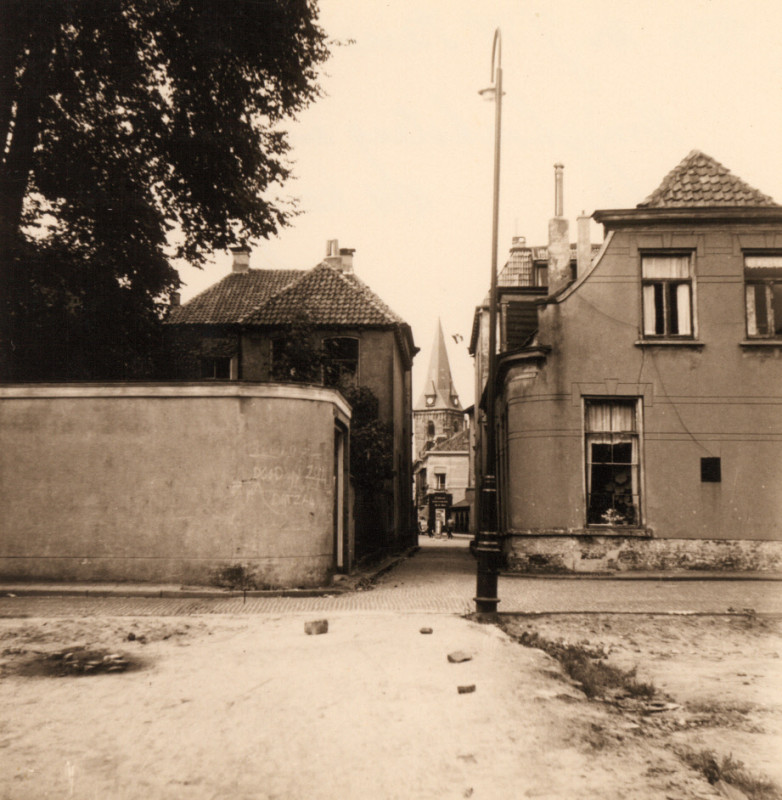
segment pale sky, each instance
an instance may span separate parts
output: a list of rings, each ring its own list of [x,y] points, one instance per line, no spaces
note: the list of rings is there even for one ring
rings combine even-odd
[[[442,320],[455,382],[464,407],[473,403],[472,360],[466,350],[474,311],[487,292],[490,281],[494,107],[477,93],[490,85],[493,30],[501,28],[504,83],[498,263],[503,267],[513,235],[524,235],[531,245],[546,245],[548,219],[553,215],[554,162],[564,163],[564,204],[574,241],[576,215],[602,209],[635,207],[693,148],[704,151],[756,188],[782,203],[782,3],[776,0],[468,0],[321,0],[321,24],[331,38],[356,43],[335,49],[322,78],[325,95],[289,126],[295,177],[278,194],[297,197],[303,214],[277,238],[254,246],[252,268],[311,268],[325,256],[327,239],[338,239],[341,247],[355,248],[354,271],[411,326],[420,351],[414,363],[414,403],[424,381],[438,316]],[[184,302],[228,273],[231,257],[220,252],[206,269],[181,268]],[[593,225],[593,242],[602,240],[602,228]]]

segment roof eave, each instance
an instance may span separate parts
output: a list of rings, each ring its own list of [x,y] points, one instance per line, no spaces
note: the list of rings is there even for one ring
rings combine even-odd
[[[594,212],[593,217],[597,222],[602,224],[609,230],[620,228],[635,227],[665,222],[672,223],[713,223],[746,222],[753,223],[782,223],[782,206],[710,206],[708,207],[668,207],[598,210]]]

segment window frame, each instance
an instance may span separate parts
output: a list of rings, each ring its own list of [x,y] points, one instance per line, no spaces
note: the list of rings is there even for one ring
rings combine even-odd
[[[745,332],[748,340],[757,341],[778,342],[782,341],[782,295],[779,299],[776,310],[780,318],[779,322],[775,320],[774,287],[780,287],[776,290],[782,293],[782,252],[775,250],[762,251],[750,250],[743,252],[743,273],[745,324]],[[757,329],[758,289],[762,287],[763,291],[765,324],[767,332],[759,333]],[[780,266],[761,267],[748,265],[747,261],[754,258],[766,258],[778,261]],[[754,269],[774,271],[769,276],[757,275],[749,275],[748,270]],[[755,330],[751,330],[753,321]]]
[[[359,386],[360,355],[361,351],[360,342],[360,337],[353,335],[334,335],[321,337],[321,347],[324,355],[323,376],[323,383],[327,386],[338,386],[344,382],[344,376],[349,375],[349,384],[353,386]],[[345,358],[333,358],[328,352],[329,342],[348,341],[355,343],[355,357]],[[353,371],[343,369],[342,365],[355,363]],[[336,379],[328,373],[336,368],[339,370]]]
[[[228,356],[201,356],[199,365],[201,380],[210,381],[235,380],[235,358]],[[219,376],[218,362],[224,366],[227,366],[227,376]],[[212,369],[208,369],[206,365],[211,365]],[[209,372],[213,374],[206,374]]]
[[[641,337],[643,341],[692,341],[696,339],[697,318],[696,307],[695,250],[686,249],[665,250],[639,250],[640,260],[641,294]],[[644,261],[657,258],[688,259],[687,277],[644,276]],[[688,316],[689,332],[673,332],[673,326],[679,327],[679,287],[688,287]],[[648,309],[653,308],[654,320],[648,320]],[[654,293],[649,303],[649,293],[646,289],[652,289]],[[662,321],[662,333],[656,330]],[[649,328],[655,328],[653,333]]]
[[[583,396],[582,401],[582,422],[584,517],[586,527],[591,529],[629,531],[644,527],[644,499],[643,398],[638,396]],[[593,491],[595,477],[594,467],[601,464],[612,468],[612,472],[618,472],[617,467],[628,473],[631,503],[622,502],[617,509],[617,497],[627,498],[627,491],[615,492],[610,508],[621,516],[607,516],[608,510],[600,516],[603,521],[593,521],[596,510],[593,506],[593,495],[599,493]],[[614,404],[632,408],[633,418],[633,430],[590,430],[588,408],[593,404]],[[608,444],[613,448],[615,444],[631,444],[631,456],[629,461],[592,461],[591,443]],[[633,509],[633,517],[622,521],[620,507]],[[599,438],[611,438],[611,443],[595,442]]]

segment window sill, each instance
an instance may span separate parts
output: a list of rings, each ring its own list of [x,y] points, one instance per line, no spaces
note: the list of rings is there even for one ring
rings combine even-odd
[[[762,348],[766,347],[782,347],[782,339],[777,339],[773,338],[763,339],[751,339],[740,341],[738,346],[750,348],[758,347]]]
[[[638,538],[654,538],[653,528],[639,526],[603,526],[592,525],[581,528],[549,528],[527,529],[509,529],[503,532],[503,536],[531,538],[532,537],[555,538],[564,538],[604,536]]]
[[[649,538],[653,536],[652,531],[646,527],[632,526],[588,525],[585,529],[583,535],[598,536],[614,536],[643,537]]]
[[[653,339],[641,339],[634,342],[635,347],[680,347],[700,349],[706,345],[703,341],[692,339]]]

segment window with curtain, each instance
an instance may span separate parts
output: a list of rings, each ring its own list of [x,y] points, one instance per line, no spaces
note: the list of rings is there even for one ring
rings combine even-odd
[[[585,435],[587,503],[587,525],[636,526],[640,524],[640,493],[638,403],[637,399],[623,400],[590,399],[585,401]]]
[[[642,255],[643,337],[693,337],[692,311],[692,258],[690,254],[655,254],[653,255]]]
[[[782,254],[745,254],[744,265],[746,318],[747,322],[747,335],[751,338],[782,338]]]

